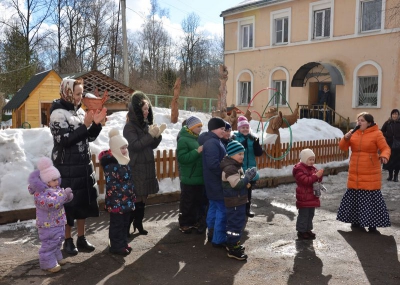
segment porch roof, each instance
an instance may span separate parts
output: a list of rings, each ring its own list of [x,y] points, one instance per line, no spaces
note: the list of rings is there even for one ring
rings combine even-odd
[[[299,68],[293,77],[291,84],[292,87],[304,87],[304,80],[309,71],[313,68],[319,65],[322,65],[327,71],[328,69],[331,79],[331,81],[333,85],[342,85],[344,84],[342,75],[338,68],[333,65],[328,63],[314,62],[310,62],[306,64],[305,64]]]

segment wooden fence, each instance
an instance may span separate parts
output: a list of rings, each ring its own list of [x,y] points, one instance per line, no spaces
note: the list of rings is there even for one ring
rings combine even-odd
[[[282,143],[280,148],[278,148],[274,145],[268,145],[265,150],[262,156],[256,158],[258,169],[269,168],[280,169],[284,167],[296,164],[300,160],[299,157],[300,151],[305,148],[311,148],[314,152],[316,156],[316,163],[321,164],[337,161],[342,161],[348,159],[348,152],[341,151],[338,146],[340,139],[331,139],[312,141],[294,142],[287,154],[284,158],[280,160],[275,159],[288,150],[289,143]],[[159,180],[166,178],[170,178],[173,179],[179,176],[177,161],[175,154],[175,150],[169,149],[171,150],[156,151],[155,160],[156,173]],[[100,194],[104,194],[105,182],[103,170],[95,155],[93,153],[92,159],[98,179],[97,181]]]

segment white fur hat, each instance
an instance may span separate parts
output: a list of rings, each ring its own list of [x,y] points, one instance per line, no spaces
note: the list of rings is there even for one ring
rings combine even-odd
[[[119,133],[118,129],[113,128],[109,131],[109,135],[110,141],[109,139],[109,144],[112,154],[117,160],[119,164],[123,165],[127,165],[130,161],[129,157],[129,153],[125,156],[122,154],[120,148],[128,144],[127,140]]]
[[[40,177],[43,182],[47,183],[55,179],[57,179],[61,177],[60,173],[57,168],[54,167],[52,162],[50,158],[45,157],[41,157],[37,163],[37,166],[40,172]]]
[[[315,157],[315,155],[313,151],[311,149],[307,148],[308,149],[303,149],[300,153],[300,161],[304,163],[306,163],[308,159],[309,158],[313,156]]]

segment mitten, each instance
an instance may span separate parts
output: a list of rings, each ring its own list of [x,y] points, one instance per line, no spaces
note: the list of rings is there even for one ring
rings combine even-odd
[[[69,188],[65,188],[65,192],[67,199],[67,201],[71,201],[73,198],[73,194],[72,189],[68,187]]]
[[[257,171],[256,167],[252,167],[252,168],[247,169],[245,173],[245,177],[250,181],[256,176],[257,172]]]
[[[159,132],[159,129],[157,125],[152,125],[154,126],[150,126],[149,129],[149,133],[153,138],[156,137]]]
[[[159,137],[166,128],[168,126],[164,123],[160,125],[159,130],[159,131],[156,137]]]
[[[257,157],[262,155],[263,153],[262,147],[261,147],[260,143],[259,138],[255,138],[253,144],[254,155],[257,156]]]

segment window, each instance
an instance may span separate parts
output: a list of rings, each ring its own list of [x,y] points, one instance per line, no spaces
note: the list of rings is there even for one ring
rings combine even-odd
[[[246,25],[241,25],[241,48],[244,49],[252,48],[253,46],[253,24],[244,24]]]
[[[378,92],[378,76],[370,76],[366,77],[358,77],[358,106],[377,106]]]
[[[331,10],[329,7],[328,9],[318,10],[319,11],[314,11],[314,30],[313,37],[314,39],[319,38],[330,37],[330,26]]]
[[[251,82],[240,82],[239,85],[240,90],[239,91],[239,105],[244,105],[248,104],[251,100]]]
[[[274,87],[277,91],[274,92],[275,97],[274,98],[274,104],[279,105],[285,105],[287,104],[286,89],[286,81],[273,81],[273,85]]]
[[[275,19],[275,43],[279,44],[282,43],[287,43],[288,41],[288,19],[287,17],[285,18]]]
[[[271,12],[270,23],[270,39],[271,45],[275,45],[290,44],[290,38],[291,34],[290,30],[291,20],[291,8],[290,8],[280,10]]]
[[[382,0],[371,0],[367,1],[361,1],[361,5],[360,18],[361,23],[360,27],[362,32],[368,31],[377,30],[381,29],[382,9]]]

